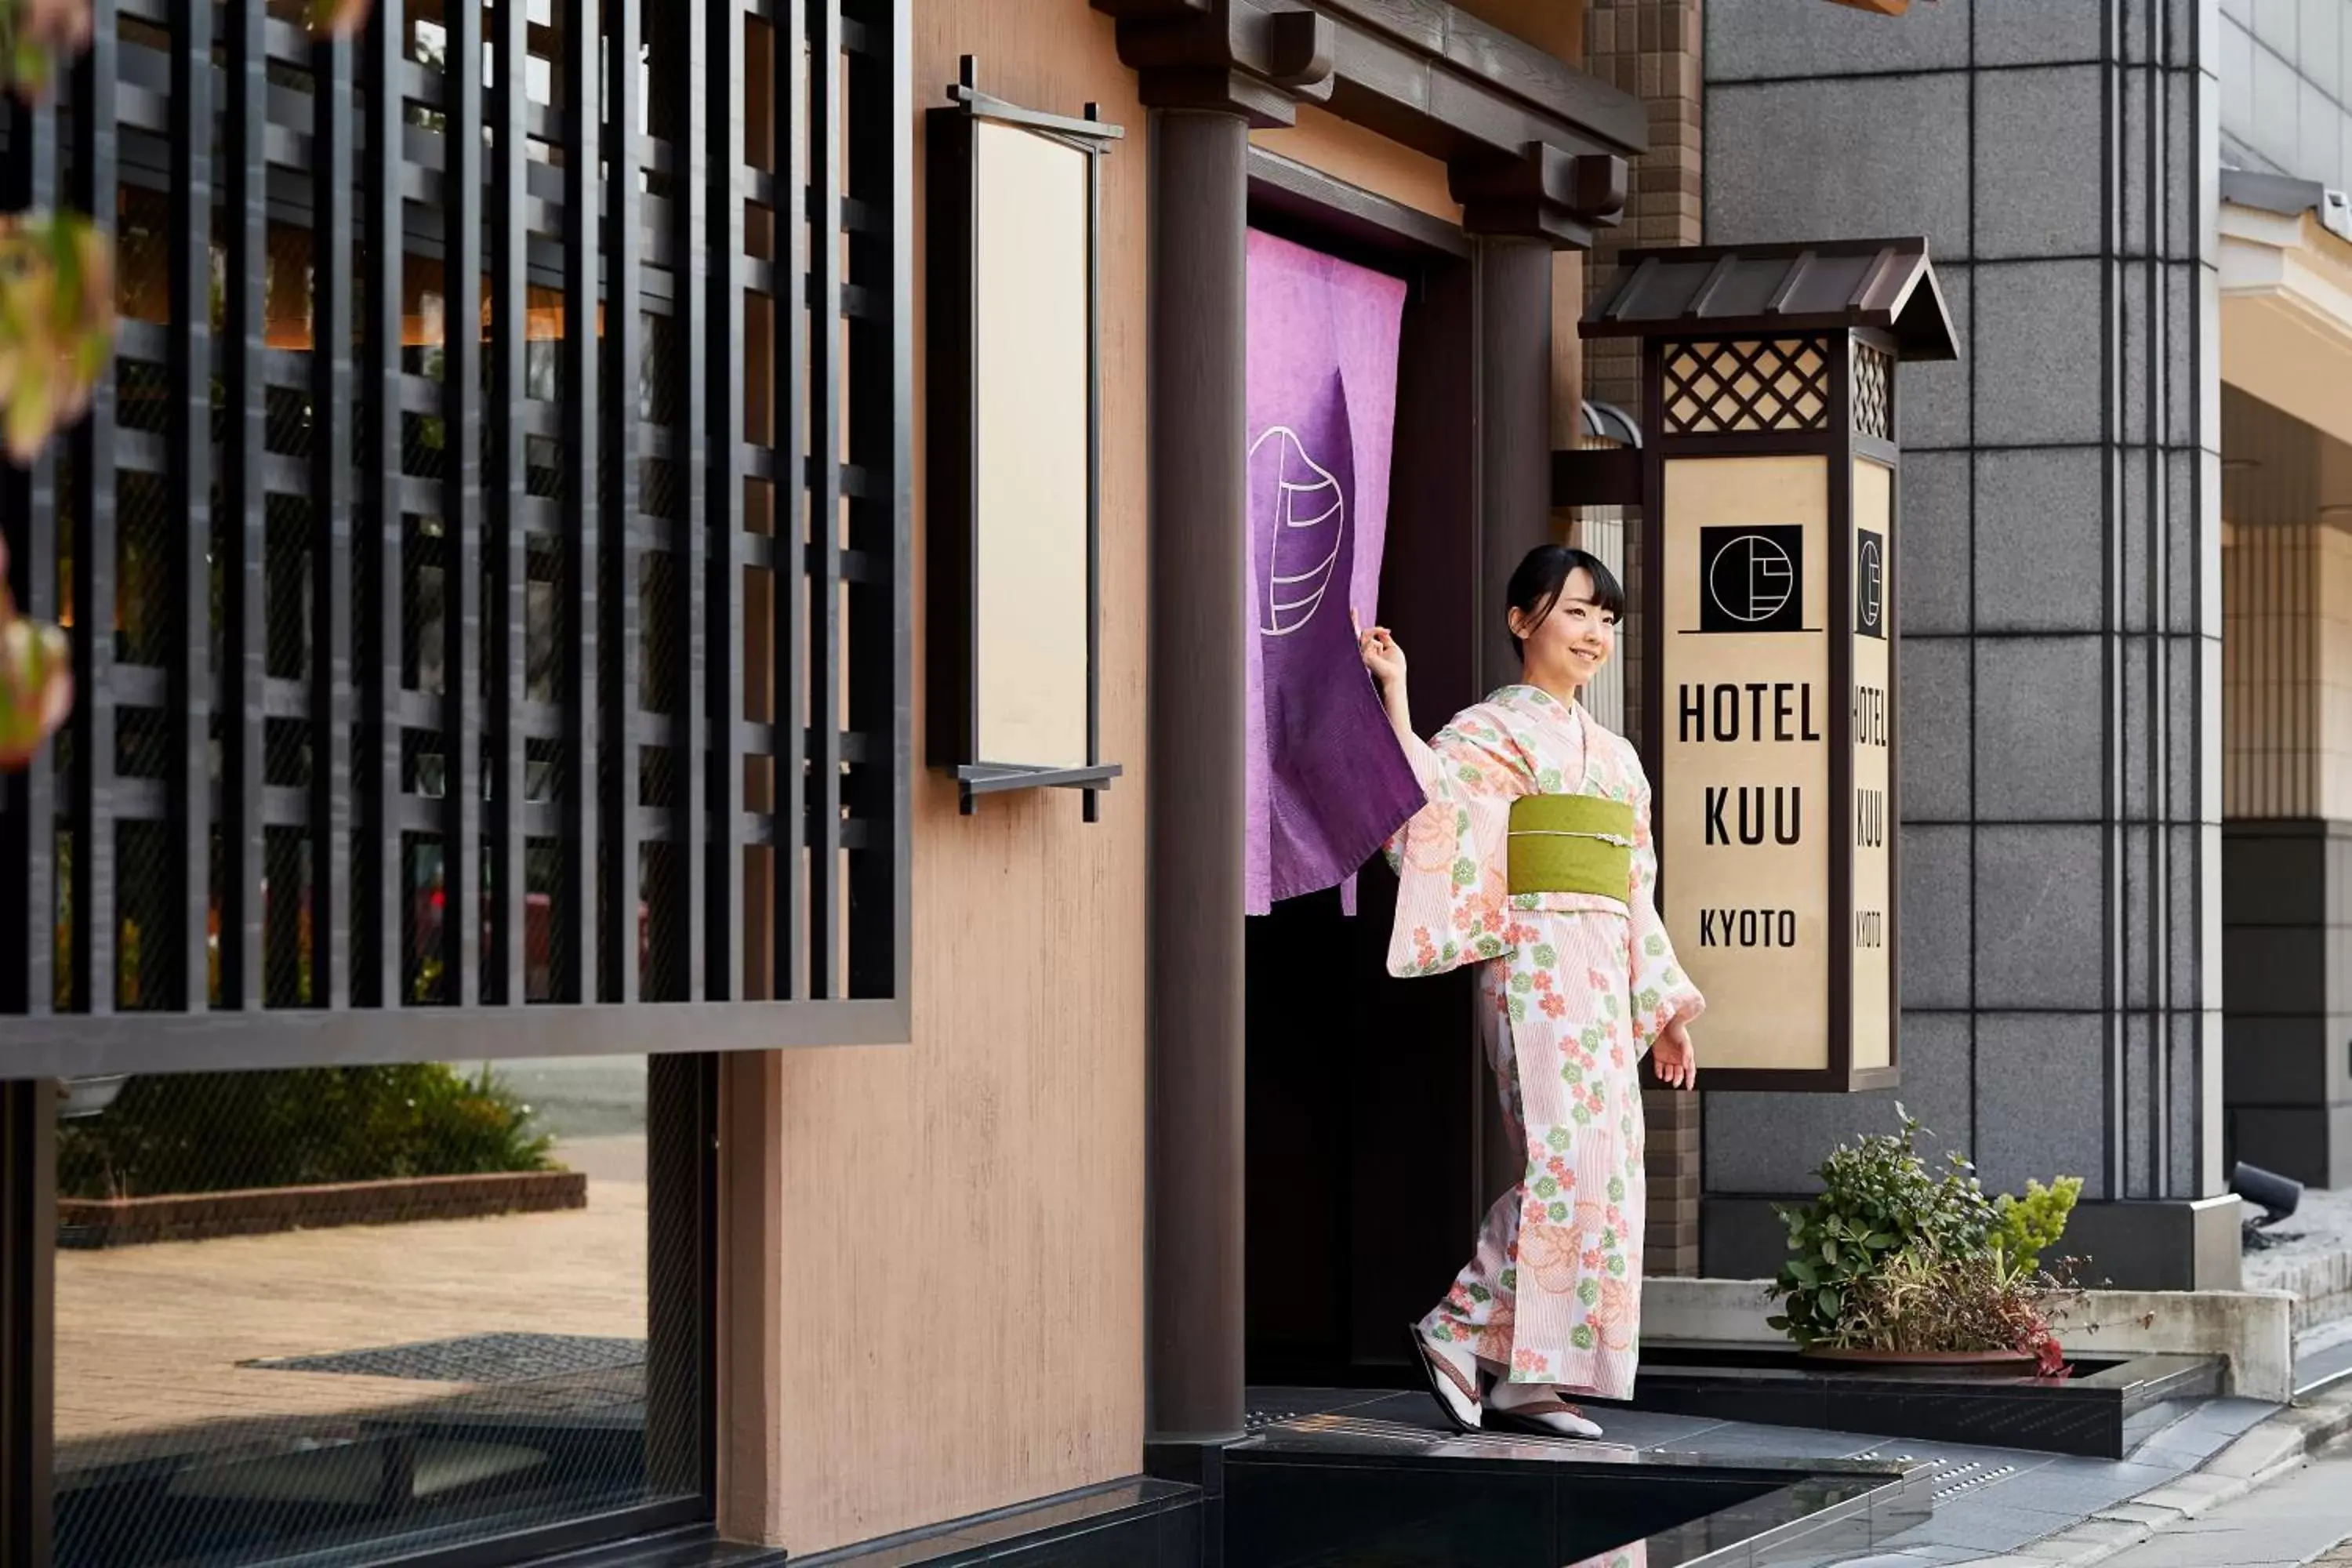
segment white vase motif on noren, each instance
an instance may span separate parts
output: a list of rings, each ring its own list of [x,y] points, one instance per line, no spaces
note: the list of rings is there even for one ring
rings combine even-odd
[[[1315,617],[1333,580],[1345,542],[1346,499],[1339,478],[1311,458],[1295,429],[1278,425],[1268,427],[1253,444],[1250,455],[1253,485],[1274,487],[1273,530],[1259,612],[1259,629],[1265,636],[1286,637],[1304,629]]]

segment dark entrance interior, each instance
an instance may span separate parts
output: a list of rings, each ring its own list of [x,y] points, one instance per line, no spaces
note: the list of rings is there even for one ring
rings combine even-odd
[[[1402,1330],[1435,1301],[1464,1258],[1486,1200],[1480,1173],[1480,1108],[1492,1092],[1475,1040],[1468,975],[1397,982],[1383,968],[1396,885],[1377,862],[1360,879],[1358,915],[1345,918],[1337,890],[1282,903],[1248,925],[1246,1048],[1246,1373],[1251,1384],[1393,1384],[1407,1376]],[[1479,672],[1473,395],[1476,329],[1471,247],[1459,229],[1260,152],[1252,153],[1250,219],[1255,227],[1408,279],[1381,614],[1408,652],[1414,719],[1425,732],[1474,699]]]

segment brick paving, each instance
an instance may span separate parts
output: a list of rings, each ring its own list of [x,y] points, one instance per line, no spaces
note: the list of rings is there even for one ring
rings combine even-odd
[[[220,1426],[266,1427],[448,1401],[471,1385],[247,1367],[247,1360],[333,1353],[499,1331],[640,1337],[645,1333],[646,1204],[640,1139],[612,1139],[565,1148],[559,1156],[592,1173],[584,1210],[222,1238],[58,1254],[56,1406],[58,1465],[64,1472],[185,1447],[192,1428],[207,1429],[206,1447],[220,1443]],[[630,1397],[635,1380],[604,1378],[581,1387],[604,1402]]]

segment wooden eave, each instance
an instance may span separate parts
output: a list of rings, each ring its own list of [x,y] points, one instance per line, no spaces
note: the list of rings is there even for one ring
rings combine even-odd
[[[1906,362],[1958,359],[1957,341],[1924,238],[1915,237],[1749,246],[1710,246],[1630,250],[1621,255],[1621,282],[1589,311],[1579,327],[1585,338],[1692,336],[1757,337],[1869,327],[1890,332]]]

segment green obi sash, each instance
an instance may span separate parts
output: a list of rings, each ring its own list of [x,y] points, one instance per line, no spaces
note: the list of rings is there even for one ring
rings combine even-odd
[[[1549,893],[1589,894],[1624,900],[1629,893],[1634,826],[1631,805],[1585,795],[1553,794],[1521,796],[1511,803],[1507,858],[1509,889],[1512,896]]]

